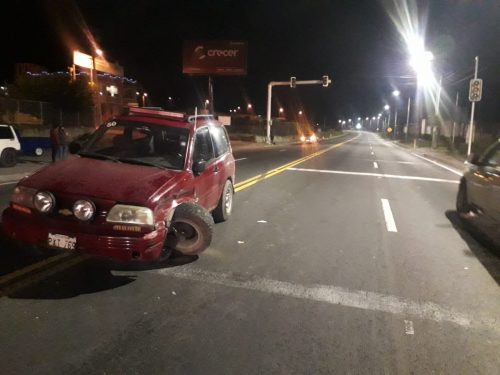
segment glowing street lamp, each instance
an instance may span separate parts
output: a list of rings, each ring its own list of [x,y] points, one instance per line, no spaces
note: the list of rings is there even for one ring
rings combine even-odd
[[[390,107],[390,106],[386,104],[384,107],[385,112],[386,111],[389,111]]]
[[[298,114],[301,115],[303,114],[303,111],[301,110],[299,110]]]
[[[282,114],[284,113],[284,108],[280,107],[282,108],[279,108],[279,113]]]
[[[417,75],[417,79],[419,84],[423,86],[430,86],[435,80],[434,74],[432,68],[432,62],[434,59],[434,55],[429,51],[425,50],[424,42],[423,38],[415,36],[408,41],[408,48],[410,56],[410,66],[413,68]]]
[[[400,95],[400,91],[398,90],[394,90],[392,93],[393,96],[398,97]]]
[[[101,49],[97,48],[95,50],[96,55],[100,56],[98,57],[103,57],[103,51]]]

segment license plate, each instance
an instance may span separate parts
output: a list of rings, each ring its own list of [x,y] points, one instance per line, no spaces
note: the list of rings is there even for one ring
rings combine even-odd
[[[76,246],[76,237],[70,237],[65,235],[48,233],[48,246],[56,248],[64,249],[69,250],[75,250]]]

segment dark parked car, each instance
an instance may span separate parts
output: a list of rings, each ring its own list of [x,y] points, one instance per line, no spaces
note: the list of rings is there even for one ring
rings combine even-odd
[[[460,183],[458,192],[456,205],[457,211],[462,218],[471,220],[477,222],[479,228],[492,235],[496,241],[500,241],[500,139],[488,149],[481,157],[473,154],[468,158],[469,169],[464,175]]]
[[[78,143],[73,148],[76,154],[44,168],[19,182],[12,195],[10,205],[3,213],[3,228],[10,238],[37,246],[57,248],[126,261],[130,260],[145,261],[164,259],[174,250],[184,254],[198,254],[210,245],[214,221],[225,221],[231,216],[235,165],[226,129],[210,116],[189,116],[179,113],[137,108],[128,115],[121,116],[101,126],[79,150]]]

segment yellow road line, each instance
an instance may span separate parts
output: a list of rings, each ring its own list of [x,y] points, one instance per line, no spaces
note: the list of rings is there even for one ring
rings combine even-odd
[[[236,184],[234,188],[236,193],[251,186],[259,182],[283,172],[284,171],[299,164],[323,154],[335,148],[337,148],[359,137],[360,135],[356,136],[346,141],[333,145],[325,149],[311,154],[281,166],[273,169],[261,174],[255,176]]]
[[[49,265],[74,254],[70,253],[62,253],[57,255],[56,255],[39,262],[30,265],[21,269],[5,275],[0,278],[0,286],[25,275],[32,272]]]

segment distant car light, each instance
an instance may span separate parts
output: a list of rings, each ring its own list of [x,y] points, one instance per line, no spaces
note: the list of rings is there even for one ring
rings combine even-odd
[[[306,141],[306,137],[305,136],[301,136],[300,139],[303,143],[304,142]]]
[[[362,128],[361,124],[358,123],[356,126],[356,130],[357,128],[358,130]]]
[[[316,134],[315,136],[314,134],[310,136],[310,141],[312,142],[316,142],[317,140]]]
[[[33,199],[33,203],[36,209],[40,212],[44,213],[48,213],[52,211],[55,205],[55,198],[50,192],[40,191],[36,193]]]
[[[96,209],[94,203],[90,201],[86,200],[79,200],[74,203],[73,208],[73,213],[77,219],[81,220],[82,221],[88,221],[92,219],[96,211]]]

